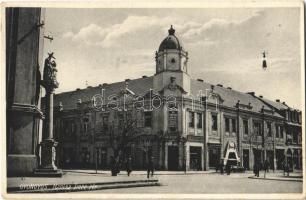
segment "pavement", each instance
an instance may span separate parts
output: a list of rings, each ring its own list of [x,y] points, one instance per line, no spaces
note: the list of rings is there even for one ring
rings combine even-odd
[[[279,171],[275,173],[272,172],[266,173],[266,176],[264,176],[264,172],[261,172],[259,177],[257,177],[253,175],[248,177],[248,178],[255,179],[269,180],[284,181],[293,181],[302,182],[303,180],[302,172],[295,172],[289,173],[289,176],[283,174],[283,172]]]
[[[151,186],[162,186],[160,187],[153,187],[157,189],[149,189],[154,192],[159,191],[168,191],[167,188],[176,191],[181,185],[193,183],[197,180],[199,181],[198,185],[190,192],[195,192],[202,187],[202,181],[208,180],[215,181],[221,180],[220,177],[224,177],[225,183],[229,180],[238,178],[244,181],[247,179],[259,179],[260,182],[268,182],[276,180],[302,182],[302,173],[291,173],[289,177],[284,177],[281,171],[267,173],[265,180],[263,177],[263,173],[261,173],[259,178],[253,176],[252,172],[248,171],[244,173],[233,173],[229,176],[225,175],[222,176],[214,171],[187,171],[186,173],[182,171],[155,171],[154,176],[147,179],[146,175],[146,171],[133,171],[129,178],[124,170],[117,176],[111,176],[110,171],[94,170],[63,170],[64,174],[61,178],[57,177],[48,178],[44,177],[9,177],[7,183],[8,193],[45,193],[74,192],[107,191],[108,189],[125,191],[124,188],[131,188]],[[181,188],[183,189],[177,192],[184,191],[188,192],[190,188]],[[297,186],[293,188],[294,192],[298,186],[294,183],[292,184]],[[266,181],[261,181],[262,178]]]

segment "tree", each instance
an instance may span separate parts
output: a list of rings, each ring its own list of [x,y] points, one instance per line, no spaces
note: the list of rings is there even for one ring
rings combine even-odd
[[[138,131],[137,126],[136,128],[137,119],[134,114],[134,117],[133,115],[133,111],[131,110],[124,110],[120,111],[118,110],[114,110],[112,115],[117,117],[116,126],[114,122],[111,125],[109,133],[109,141],[110,145],[113,150],[114,154],[113,160],[111,164],[112,171],[115,170],[116,175],[119,171],[120,166],[127,158],[129,153],[126,151],[128,147],[134,139],[136,134]]]

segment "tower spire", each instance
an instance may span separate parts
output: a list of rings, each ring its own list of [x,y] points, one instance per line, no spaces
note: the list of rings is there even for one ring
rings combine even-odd
[[[172,24],[170,28],[168,31],[169,35],[174,35],[175,31],[175,28],[174,30]]]

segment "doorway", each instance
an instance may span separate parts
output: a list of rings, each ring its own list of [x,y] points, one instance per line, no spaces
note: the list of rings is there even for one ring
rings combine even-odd
[[[202,155],[201,157],[202,148],[200,147],[194,147],[190,146],[190,169],[193,170],[202,170]]]
[[[168,170],[176,171],[178,170],[179,158],[179,150],[177,146],[168,146]]]

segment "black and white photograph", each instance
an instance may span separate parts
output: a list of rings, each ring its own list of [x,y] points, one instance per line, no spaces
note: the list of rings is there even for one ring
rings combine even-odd
[[[2,4],[1,89],[1,140],[2,194],[4,199],[37,198],[87,198],[196,199],[305,199],[305,118],[304,1],[229,1],[218,2],[172,1],[162,2],[137,1],[65,2],[32,2],[28,3],[8,2]]]

